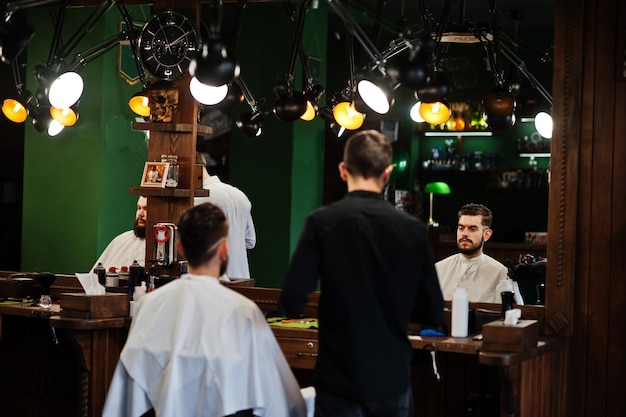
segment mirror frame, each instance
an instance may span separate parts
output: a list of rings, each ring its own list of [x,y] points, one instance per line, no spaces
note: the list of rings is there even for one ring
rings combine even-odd
[[[553,108],[554,130],[551,145],[551,175],[549,193],[548,228],[546,292],[544,334],[567,336],[572,335],[576,241],[577,208],[578,192],[577,183],[579,164],[579,154],[581,131],[580,121],[582,116],[581,101],[582,82],[581,71],[583,58],[582,54],[583,34],[581,29],[584,25],[582,9],[579,2],[572,3],[565,0],[555,0],[555,9],[553,79]]]

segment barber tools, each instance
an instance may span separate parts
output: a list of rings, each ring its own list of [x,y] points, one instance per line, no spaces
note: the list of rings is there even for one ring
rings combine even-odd
[[[40,307],[49,308],[52,306],[52,301],[50,293],[51,284],[52,285],[56,279],[56,275],[52,273],[47,272],[43,272],[35,275],[34,279],[41,287],[41,296],[38,304]]]
[[[177,256],[175,244],[177,226],[173,223],[156,223],[153,228],[155,242],[154,249],[154,259],[157,265],[162,266],[169,266],[177,262]]]

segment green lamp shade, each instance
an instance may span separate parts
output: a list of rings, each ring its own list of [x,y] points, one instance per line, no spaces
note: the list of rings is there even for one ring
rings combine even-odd
[[[432,182],[427,184],[426,185],[424,191],[428,194],[450,194],[450,187],[444,182]]]

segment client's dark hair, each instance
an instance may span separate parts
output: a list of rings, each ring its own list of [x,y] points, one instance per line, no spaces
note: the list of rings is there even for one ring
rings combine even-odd
[[[204,264],[214,257],[220,240],[227,238],[229,225],[222,210],[216,206],[210,203],[204,203],[186,210],[181,216],[178,222],[178,228],[179,238],[185,256],[188,262],[191,267],[198,267]]]
[[[364,130],[353,135],[347,141],[344,149],[343,160],[349,173],[354,176],[361,176],[364,178],[379,177],[392,162],[392,147],[386,136],[380,132],[375,130]]]

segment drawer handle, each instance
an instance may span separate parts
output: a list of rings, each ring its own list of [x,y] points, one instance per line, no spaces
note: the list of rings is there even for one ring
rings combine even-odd
[[[309,350],[313,349],[314,347],[314,346],[313,342],[307,342],[307,345],[306,345]]]
[[[312,353],[296,352],[296,356],[301,357],[316,357],[319,355],[316,353]]]

